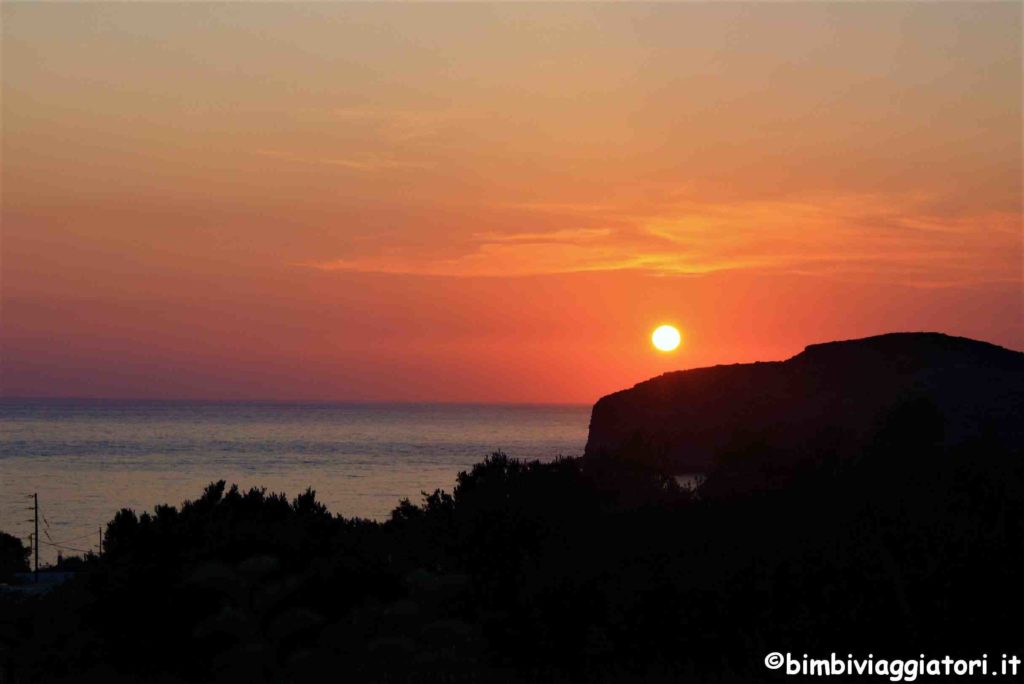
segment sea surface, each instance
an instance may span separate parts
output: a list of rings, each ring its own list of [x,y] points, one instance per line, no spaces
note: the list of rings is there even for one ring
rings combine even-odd
[[[164,503],[179,505],[184,500],[197,498],[208,483],[221,479],[244,488],[257,486],[292,497],[311,486],[333,514],[384,520],[403,497],[419,502],[421,492],[453,488],[457,474],[498,449],[515,458],[549,460],[583,453],[591,407],[587,405],[354,404],[241,403],[80,400],[0,400],[0,530],[27,539],[33,528],[32,494],[39,493],[41,562],[52,562],[61,548],[66,555],[97,549],[99,530],[123,506],[140,512]]]

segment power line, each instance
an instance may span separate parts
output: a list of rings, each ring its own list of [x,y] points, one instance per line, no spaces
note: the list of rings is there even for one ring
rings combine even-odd
[[[69,538],[61,541],[54,541],[48,534],[47,536],[50,540],[52,542],[57,545],[67,542],[75,541],[89,537],[90,539],[93,535],[93,532],[88,534],[84,534],[76,537]]]
[[[71,551],[84,554],[92,553],[93,549],[85,549],[69,545],[68,542],[74,542],[91,537],[92,533],[83,534],[58,541],[54,541],[50,533],[51,525],[48,519],[39,510],[38,492],[28,496],[33,498],[33,506],[26,508],[34,513],[33,518],[25,521],[34,525],[34,532],[28,535],[29,544],[34,552],[34,567],[35,581],[38,582],[40,546],[44,544],[59,550]],[[102,555],[102,543],[103,533],[102,526],[98,527],[99,535],[98,553]],[[43,534],[47,539],[40,538],[39,523],[41,518],[43,523]]]
[[[59,534],[63,533],[74,534],[77,532],[84,534],[86,529],[93,528],[94,530],[94,526],[87,524],[67,525],[58,522],[53,524],[51,531]]]
[[[90,553],[92,549],[83,549],[75,547],[58,544],[42,541],[41,543],[63,550],[67,550],[74,551],[82,553]]]

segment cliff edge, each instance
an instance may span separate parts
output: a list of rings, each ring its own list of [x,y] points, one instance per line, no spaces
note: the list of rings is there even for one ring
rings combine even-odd
[[[942,439],[948,448],[983,438],[1014,449],[1024,446],[1024,353],[983,342],[937,333],[891,333],[867,338],[810,345],[801,353],[785,361],[727,365],[667,373],[600,399],[593,407],[585,456],[613,453],[637,438],[666,450],[670,465],[677,472],[708,472],[721,457],[754,444],[773,454],[799,454],[811,450],[850,455],[874,441],[888,415],[911,402],[928,404],[941,420]]]

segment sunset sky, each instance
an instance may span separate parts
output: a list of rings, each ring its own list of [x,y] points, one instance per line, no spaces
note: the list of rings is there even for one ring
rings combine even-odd
[[[1024,309],[1021,194],[1021,3],[506,4],[2,4],[2,395],[155,398],[589,402],[666,370],[787,357],[811,343],[902,330],[935,330],[1024,349]],[[649,333],[662,322],[679,326],[684,343],[671,354],[652,349]]]

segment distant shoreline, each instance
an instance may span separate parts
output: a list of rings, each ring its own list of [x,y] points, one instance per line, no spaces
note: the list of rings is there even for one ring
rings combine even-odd
[[[507,402],[461,401],[367,400],[301,400],[279,399],[217,399],[82,397],[61,396],[57,397],[0,397],[0,404],[9,403],[38,403],[153,404],[179,405],[184,404],[278,406],[341,406],[364,407],[389,406],[403,407],[430,406],[499,407],[558,407],[575,408],[592,406],[594,402]]]

